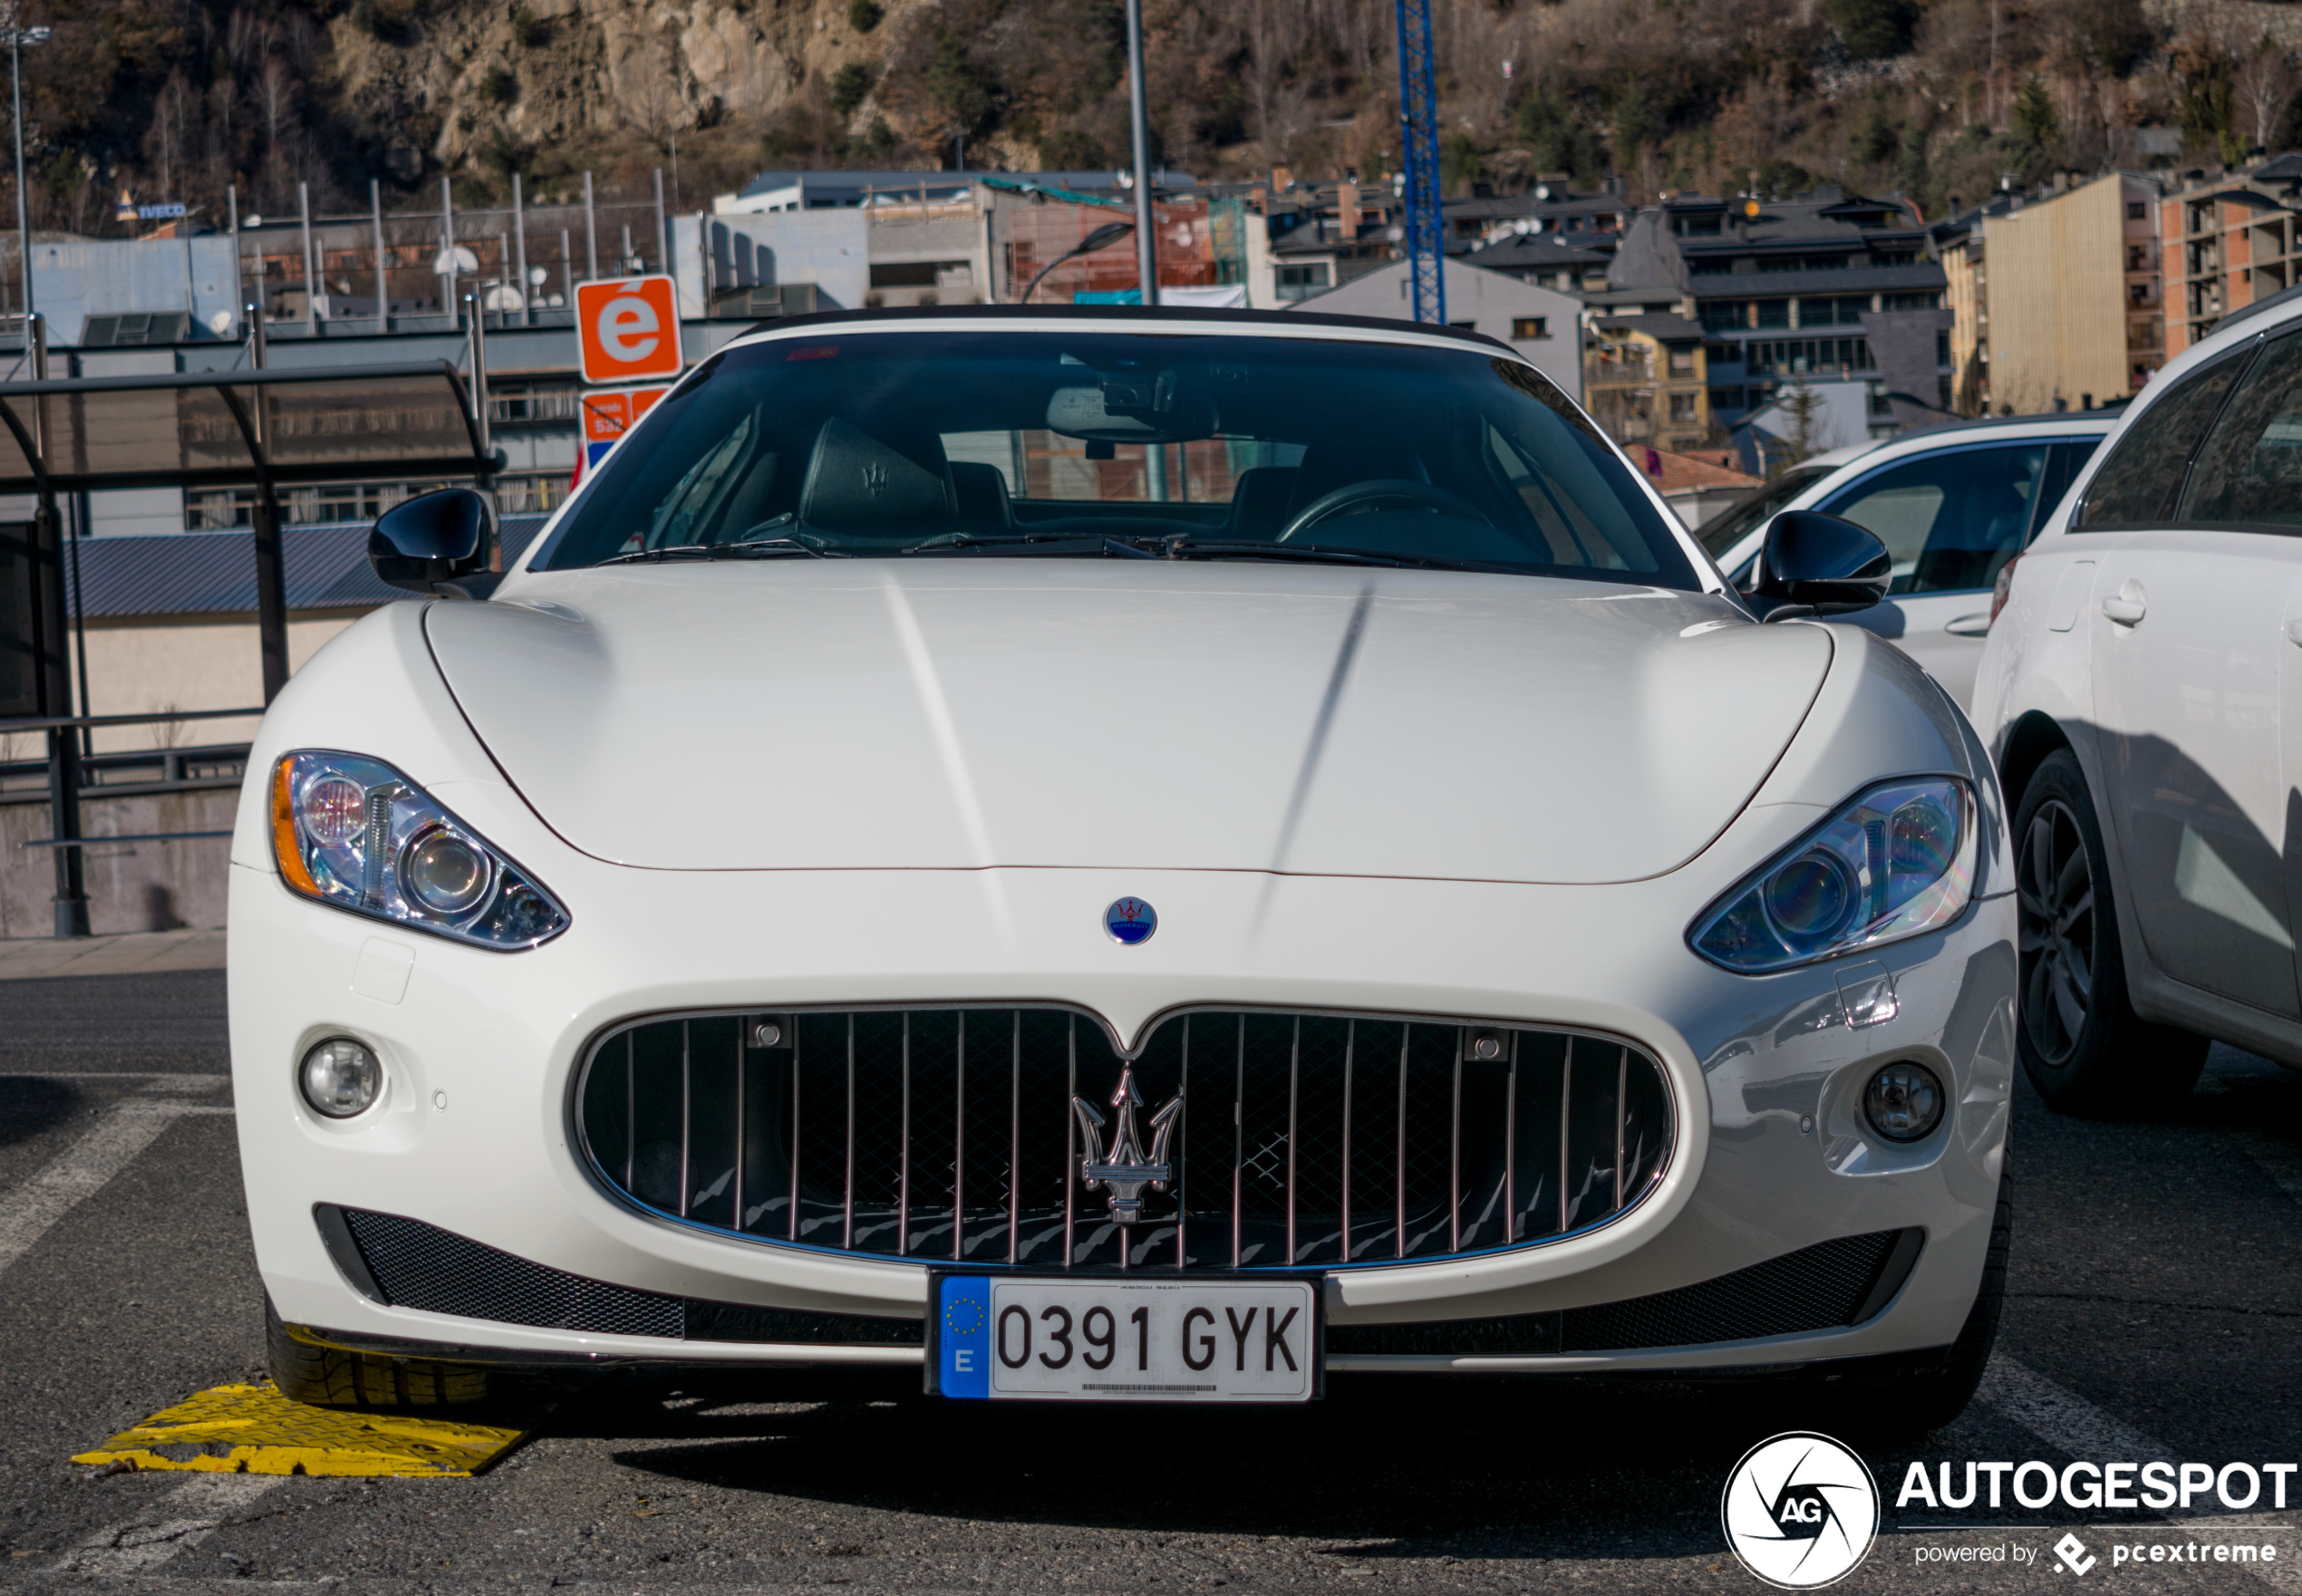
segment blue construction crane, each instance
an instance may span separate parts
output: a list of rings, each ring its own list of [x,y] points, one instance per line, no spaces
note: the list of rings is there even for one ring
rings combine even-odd
[[[1437,111],[1429,0],[1397,0],[1405,211],[1403,242],[1408,264],[1415,321],[1445,324],[1444,233],[1437,147]]]

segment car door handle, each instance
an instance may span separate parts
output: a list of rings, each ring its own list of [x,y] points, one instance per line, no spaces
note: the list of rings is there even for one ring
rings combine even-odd
[[[1945,623],[1942,630],[1949,634],[1963,637],[1979,637],[1987,635],[1990,627],[1990,616],[1985,612],[1956,617]]]
[[[2102,614],[2113,623],[2130,627],[2138,624],[2147,614],[2146,597],[2139,583],[2130,580],[2121,586],[2117,593],[2103,599]]]

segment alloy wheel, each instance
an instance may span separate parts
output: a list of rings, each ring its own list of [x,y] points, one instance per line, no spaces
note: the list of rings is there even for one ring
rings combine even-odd
[[[2020,971],[2024,1001],[2023,1024],[2041,1063],[2057,1067],[2068,1064],[2075,1053],[2094,1000],[2094,887],[2084,842],[2075,814],[2061,799],[2048,798],[2035,812],[2023,840],[2017,885]]]

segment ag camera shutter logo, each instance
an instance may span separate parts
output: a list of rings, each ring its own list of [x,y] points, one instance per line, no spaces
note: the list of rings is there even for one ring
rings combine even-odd
[[[1749,1450],[1731,1471],[1721,1502],[1722,1526],[1730,1549],[1754,1577],[1782,1590],[1811,1590],[1832,1584],[1860,1566],[1876,1536],[1881,1502],[1874,1479],[1860,1456],[1831,1437],[1810,1432],[1790,1432],[1769,1438]]]

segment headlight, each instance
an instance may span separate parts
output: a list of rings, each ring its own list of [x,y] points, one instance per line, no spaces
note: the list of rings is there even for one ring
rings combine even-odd
[[[330,751],[300,751],[282,758],[273,775],[272,828],[276,863],[290,889],[322,903],[479,945],[505,949],[531,948],[566,929],[570,917],[549,893],[397,770],[379,760]]]
[[[1772,972],[1909,937],[1949,922],[1963,911],[1972,892],[1977,829],[1973,795],[1965,781],[1951,778],[1916,778],[1872,788],[1706,911],[1688,933],[1697,953],[1738,973]]]

